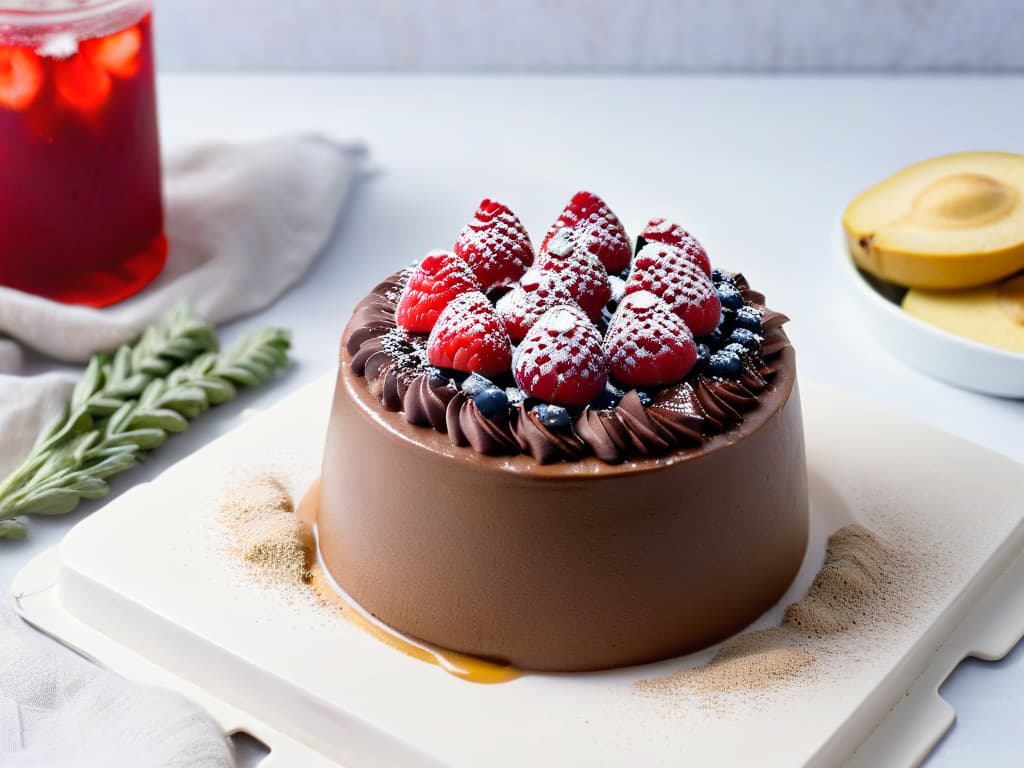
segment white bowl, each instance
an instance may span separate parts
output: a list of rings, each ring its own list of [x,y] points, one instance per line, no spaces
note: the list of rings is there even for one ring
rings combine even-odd
[[[850,254],[845,239],[840,231],[838,248],[844,279],[861,310],[867,327],[890,352],[919,370],[953,385],[985,394],[1011,398],[1024,398],[1024,354],[989,346],[955,335],[931,325],[905,312],[902,308],[879,293],[856,267]]]

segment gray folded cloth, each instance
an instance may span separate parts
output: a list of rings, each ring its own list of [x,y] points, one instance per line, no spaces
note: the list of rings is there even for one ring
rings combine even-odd
[[[204,712],[173,692],[131,683],[88,662],[25,626],[4,601],[0,609],[0,764],[8,768],[41,768],[45,766],[68,768],[217,768],[233,766],[230,745],[218,726]]]

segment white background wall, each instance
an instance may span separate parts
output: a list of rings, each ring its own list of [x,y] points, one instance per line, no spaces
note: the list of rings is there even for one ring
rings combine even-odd
[[[155,0],[160,64],[163,69],[281,69],[445,71],[718,70],[818,71],[826,70],[973,71],[1024,71],[1024,2],[1017,0],[668,0]]]

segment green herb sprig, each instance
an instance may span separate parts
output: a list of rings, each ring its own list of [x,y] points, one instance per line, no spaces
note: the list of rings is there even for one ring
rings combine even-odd
[[[17,515],[62,515],[74,509],[81,499],[100,498],[109,492],[108,478],[131,467],[141,456],[164,443],[170,435],[186,430],[190,421],[210,407],[233,400],[239,387],[257,387],[289,365],[290,333],[275,327],[251,333],[227,350],[220,353],[216,331],[184,306],[178,306],[169,311],[157,324],[148,328],[134,345],[122,345],[111,357],[96,354],[90,361],[61,418],[42,434],[27,459],[0,486],[0,538],[22,539],[28,531]]]

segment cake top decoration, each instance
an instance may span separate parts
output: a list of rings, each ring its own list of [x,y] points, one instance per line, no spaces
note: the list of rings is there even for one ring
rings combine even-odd
[[[485,198],[450,250],[432,250],[416,264],[377,287],[357,308],[345,342],[352,367],[388,410],[401,411],[409,422],[448,433],[454,445],[468,445],[484,454],[529,453],[539,461],[573,461],[592,455],[608,462],[684,449],[739,424],[775,374],[770,361],[789,343],[781,329],[785,316],[767,309],[742,276],[713,268],[707,250],[681,225],[663,218],[651,218],[636,239],[635,254],[621,221],[599,196],[579,191],[549,228],[535,255],[526,228],[507,205]]]

